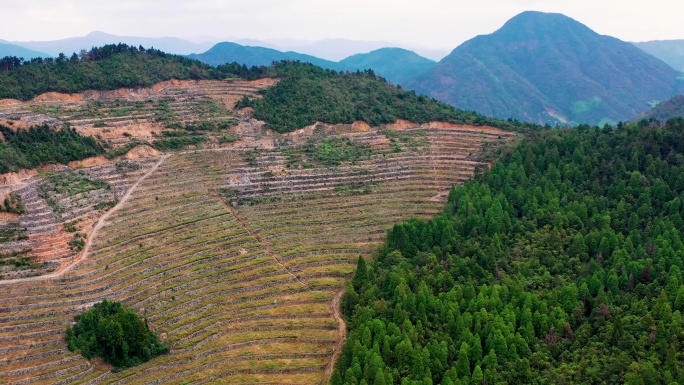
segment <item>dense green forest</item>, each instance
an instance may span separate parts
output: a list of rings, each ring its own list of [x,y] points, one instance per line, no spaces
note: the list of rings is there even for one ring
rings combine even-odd
[[[444,212],[428,221],[412,220],[392,227],[372,263],[359,259],[358,269],[342,301],[350,332],[332,379],[332,384],[506,384],[618,383],[635,384],[684,383],[684,250],[680,230],[684,225],[684,119],[673,119],[663,126],[648,121],[611,128],[550,129],[531,133],[519,146],[505,150],[492,169],[463,186],[453,188]]]
[[[13,56],[0,59],[0,98],[9,98],[28,100],[43,93],[50,91],[68,93],[76,93],[91,89],[106,90],[121,88],[147,87],[169,79],[215,79],[222,78],[222,74],[214,68],[195,60],[191,60],[182,56],[167,54],[159,50],[138,48],[122,44],[108,45],[79,54],[75,53],[69,57],[63,54],[56,58],[34,58],[27,62]]]
[[[68,327],[66,333],[69,350],[78,351],[86,358],[99,357],[116,368],[123,368],[138,365],[155,357],[169,352],[169,347],[162,343],[158,339],[148,328],[146,322],[129,309],[118,303],[105,300],[103,302],[96,304],[88,311],[75,317],[76,323],[73,327]]]
[[[6,142],[0,141],[0,173],[12,172],[24,168],[32,168],[51,163],[66,163],[102,154],[104,150],[94,138],[81,136],[74,129],[67,127],[58,130],[45,126],[39,126],[33,127],[28,130],[13,130],[4,126],[0,125],[0,133]]]
[[[389,83],[370,70],[353,72],[338,72],[299,62],[279,62],[270,67],[254,67],[249,69],[235,65],[221,66],[218,70],[224,73],[228,72],[247,78],[270,77],[282,79],[278,84],[263,91],[264,98],[252,100],[243,99],[237,107],[253,107],[256,118],[267,122],[270,127],[279,132],[287,132],[313,124],[317,121],[334,124],[349,124],[355,121],[363,121],[374,126],[393,123],[399,118],[417,123],[437,121],[476,125],[486,125],[509,129],[519,129],[533,126],[530,124],[524,125],[516,121],[506,121],[491,119],[475,113],[459,110],[436,100],[404,90]]]

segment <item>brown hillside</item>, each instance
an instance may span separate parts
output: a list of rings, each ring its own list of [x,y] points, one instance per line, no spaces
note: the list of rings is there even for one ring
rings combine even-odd
[[[246,118],[230,129],[237,141],[194,151],[156,154],[142,148],[135,157],[76,170],[61,167],[25,181],[25,186],[16,190],[27,206],[27,213],[21,216],[17,228],[27,227],[28,239],[0,245],[0,253],[28,246],[50,262],[34,271],[52,275],[12,280],[22,272],[9,272],[0,283],[0,383],[68,384],[75,383],[179,383],[184,382],[241,383],[320,384],[342,336],[332,303],[351,275],[359,255],[369,257],[392,224],[414,217],[427,218],[441,211],[450,187],[471,178],[475,171],[488,166],[480,157],[482,150],[508,142],[515,134],[492,128],[432,123],[420,126],[404,121],[393,127],[370,127],[364,123],[332,126],[317,124],[283,136],[264,129],[260,123]],[[150,327],[170,343],[171,353],[117,374],[101,363],[90,362],[67,350],[63,332],[77,313],[105,298],[123,302],[145,317]],[[177,90],[172,104],[200,89],[212,100],[232,97],[221,83],[191,83]],[[316,150],[325,144],[341,151],[346,145],[363,155],[334,164]],[[80,232],[94,231],[80,254],[64,246],[73,235],[63,224],[73,222]],[[60,181],[79,180],[80,189],[64,190],[50,184],[57,174]],[[255,92],[260,84],[252,83],[239,92]],[[102,202],[109,203],[100,210],[93,209]]]

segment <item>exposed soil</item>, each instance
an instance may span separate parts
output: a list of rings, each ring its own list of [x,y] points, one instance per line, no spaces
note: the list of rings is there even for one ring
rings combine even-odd
[[[0,174],[0,186],[15,185],[20,184],[24,180],[28,179],[38,174],[37,170],[21,170],[18,172],[13,172],[2,174]]]
[[[105,164],[109,162],[109,160],[103,156],[99,156],[93,157],[77,161],[68,162],[68,166],[74,169],[79,168],[87,167],[91,167]]]
[[[335,296],[331,304],[331,309],[335,320],[338,324],[338,339],[335,345],[331,359],[326,368],[320,383],[322,385],[328,384],[333,372],[335,364],[341,353],[345,339],[346,341],[347,329],[346,324],[340,312],[340,301],[345,291],[341,289]]]
[[[159,151],[147,145],[141,145],[143,146],[138,146],[130,150],[124,157],[125,159],[134,160],[153,157],[158,157],[161,153]]]

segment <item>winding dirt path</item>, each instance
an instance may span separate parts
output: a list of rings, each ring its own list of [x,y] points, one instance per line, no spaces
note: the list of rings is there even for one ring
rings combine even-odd
[[[343,345],[346,339],[347,331],[346,324],[340,313],[340,302],[341,298],[344,294],[345,290],[343,289],[336,293],[331,304],[331,308],[334,318],[338,324],[338,339],[335,345],[331,359],[326,368],[320,383],[322,385],[328,384],[330,380],[336,363],[342,351]]]
[[[86,259],[93,240],[99,231],[104,225],[105,221],[109,219],[111,215],[120,209],[124,205],[141,182],[157,170],[162,163],[172,155],[169,154],[161,156],[158,162],[154,164],[151,168],[132,185],[116,205],[99,218],[95,225],[89,232],[83,249],[79,256],[70,263],[58,271],[48,274],[34,277],[20,278],[8,280],[0,280],[0,286],[4,286],[15,283],[24,282],[40,281],[58,278],[62,276],[69,271],[76,265]]]

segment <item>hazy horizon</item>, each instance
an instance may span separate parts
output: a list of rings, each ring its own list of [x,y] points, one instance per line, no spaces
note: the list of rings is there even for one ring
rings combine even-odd
[[[93,31],[100,31],[119,36],[162,37],[176,37],[196,42],[218,40],[254,39],[259,40],[290,39],[313,42],[326,39],[342,39],[366,41],[386,41],[403,45],[434,49],[450,49],[475,36],[493,32],[518,13],[528,10],[562,13],[577,20],[601,34],[613,36],[626,41],[670,40],[684,38],[678,19],[684,8],[684,4],[672,4],[670,0],[653,0],[645,10],[642,2],[609,0],[600,2],[585,0],[564,3],[559,0],[485,0],[475,5],[462,1],[428,0],[420,3],[406,0],[377,0],[372,2],[357,0],[254,0],[247,2],[220,0],[201,0],[192,2],[151,0],[144,2],[129,0],[120,0],[115,3],[96,3],[83,0],[65,0],[59,1],[37,0],[29,3],[21,0],[6,0],[3,10],[5,14],[0,39],[12,42],[45,41],[84,36]]]

